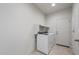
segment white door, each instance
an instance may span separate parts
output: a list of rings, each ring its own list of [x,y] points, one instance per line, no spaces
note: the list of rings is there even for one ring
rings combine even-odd
[[[61,44],[64,45],[69,46],[70,42],[70,24],[69,20],[65,18],[66,19],[60,19],[56,20],[56,42],[57,44]]]
[[[38,34],[37,39],[37,50],[45,54],[48,54],[48,35],[40,34]]]

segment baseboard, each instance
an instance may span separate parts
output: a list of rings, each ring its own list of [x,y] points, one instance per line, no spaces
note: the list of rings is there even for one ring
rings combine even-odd
[[[56,45],[64,47],[70,48],[70,46],[68,46],[60,44],[56,44]]]

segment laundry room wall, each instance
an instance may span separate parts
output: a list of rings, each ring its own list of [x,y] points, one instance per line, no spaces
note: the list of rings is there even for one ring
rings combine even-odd
[[[79,40],[79,3],[75,3],[73,4],[72,17],[72,49],[74,54],[79,55],[79,42],[74,40]]]
[[[36,7],[31,4],[15,4],[13,3],[9,4],[5,3],[7,4],[3,3],[5,4],[0,4],[0,54],[28,54],[33,51],[34,47],[34,42],[35,44],[34,39],[34,31],[32,30],[36,30],[32,27],[36,24],[40,24],[44,25],[45,23],[45,21],[44,14],[40,12],[40,10],[36,8]]]
[[[57,44],[62,44],[62,45],[70,46],[71,44],[70,42],[71,42],[71,28],[72,26],[71,26],[71,18],[72,18],[72,8],[67,8],[59,11],[57,11],[48,15],[47,15],[47,20],[46,21],[47,21],[47,26],[49,26],[50,28],[49,32],[51,32],[55,34],[55,39],[56,39],[56,42]],[[68,26],[69,28],[68,30],[66,30],[68,33],[65,33],[65,30],[64,33],[66,36],[62,36],[60,37],[60,35],[58,34],[58,30],[57,28],[59,25],[62,25],[62,28],[65,26],[67,27],[66,25],[68,25],[61,22],[64,22],[65,20],[68,20],[70,22]],[[63,40],[60,39],[61,37],[63,37]],[[57,34],[59,35],[59,37],[57,38]],[[60,31],[61,31],[61,28],[60,28]],[[67,28],[64,28],[64,29],[67,29]],[[58,39],[58,38],[60,38]],[[60,32],[59,32],[60,33]],[[66,34],[67,34],[67,35]],[[65,39],[64,39],[65,38]],[[60,39],[60,40],[59,39]]]

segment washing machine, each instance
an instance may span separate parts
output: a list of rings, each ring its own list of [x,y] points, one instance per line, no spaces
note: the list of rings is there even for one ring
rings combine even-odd
[[[42,34],[37,34],[37,50],[42,53],[48,55],[50,51],[53,47],[55,44],[55,37],[54,33],[40,33]]]

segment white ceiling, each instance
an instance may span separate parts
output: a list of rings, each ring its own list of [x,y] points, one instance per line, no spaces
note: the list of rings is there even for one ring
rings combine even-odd
[[[39,9],[40,7],[40,10],[46,14],[49,14],[57,11],[62,10],[66,8],[72,7],[72,3],[56,3],[56,6],[54,7],[51,6],[52,3],[35,3],[35,4]]]

